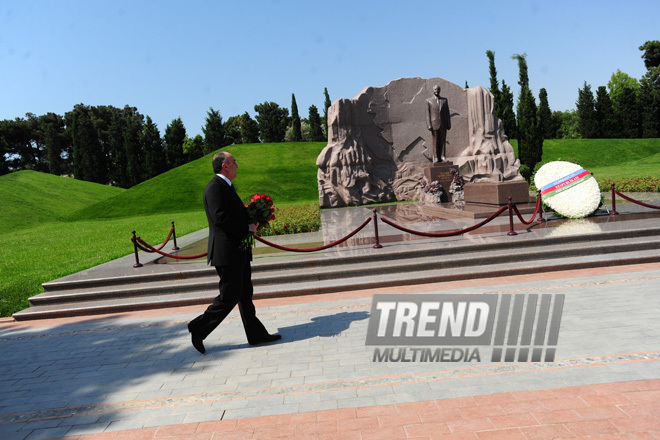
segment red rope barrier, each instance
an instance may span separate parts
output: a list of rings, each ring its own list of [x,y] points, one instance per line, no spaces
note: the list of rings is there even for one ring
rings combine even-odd
[[[207,256],[208,253],[198,254],[200,255],[186,256],[169,254],[161,251],[155,248],[147,243],[139,237],[136,237],[137,241],[146,248],[148,249],[147,252],[156,252],[161,255],[164,256],[176,259],[197,259],[202,257]],[[139,244],[138,247],[142,248]]]
[[[513,205],[513,210],[519,219],[523,224],[527,225],[531,224],[535,220],[538,213],[541,207],[541,198],[537,196],[537,201],[535,210],[530,220],[529,221],[525,221],[522,217],[516,205]]]
[[[624,199],[630,202],[635,203],[642,206],[654,209],[660,209],[660,206],[651,205],[646,203],[635,200],[623,194],[616,190],[614,190],[615,193]]]
[[[495,213],[485,220],[480,223],[464,229],[442,233],[429,233],[411,230],[396,224],[390,221],[385,218],[381,217],[381,221],[402,231],[415,235],[423,236],[428,237],[446,237],[458,235],[474,230],[488,223],[498,216],[503,212],[508,209],[508,206],[503,206]]]
[[[337,245],[349,239],[356,234],[366,226],[371,220],[371,218],[367,218],[359,227],[345,237],[341,239],[324,246],[313,248],[307,248],[303,249],[295,248],[291,248],[275,244],[266,240],[259,236],[255,235],[255,239],[267,245],[275,248],[281,250],[295,252],[311,252],[323,250]]]

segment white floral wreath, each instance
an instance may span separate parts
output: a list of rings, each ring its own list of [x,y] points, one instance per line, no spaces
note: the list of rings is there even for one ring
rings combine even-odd
[[[542,166],[537,172],[534,179],[535,186],[540,189],[543,202],[560,215],[570,218],[583,218],[592,214],[596,211],[601,201],[601,195],[596,179],[579,165],[570,162],[560,161],[553,161]]]

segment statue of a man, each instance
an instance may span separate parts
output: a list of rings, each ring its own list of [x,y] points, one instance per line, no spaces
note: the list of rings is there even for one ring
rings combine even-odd
[[[446,160],[445,156],[446,136],[446,131],[451,128],[451,121],[448,103],[447,99],[440,96],[441,87],[438,85],[433,86],[434,97],[427,99],[427,128],[432,132],[433,146],[433,163],[437,163]]]

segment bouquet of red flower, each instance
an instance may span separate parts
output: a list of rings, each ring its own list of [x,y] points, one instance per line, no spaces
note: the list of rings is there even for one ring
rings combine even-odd
[[[273,204],[271,197],[264,194],[255,194],[251,199],[249,204],[244,204],[247,210],[249,223],[258,225],[258,230],[269,227],[269,222],[275,219]],[[245,250],[254,246],[254,234],[250,232],[243,240],[241,248]]]

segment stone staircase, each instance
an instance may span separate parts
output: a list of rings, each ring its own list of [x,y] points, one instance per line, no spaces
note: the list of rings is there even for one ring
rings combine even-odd
[[[453,240],[434,239],[410,241],[377,249],[365,245],[349,251],[325,252],[258,262],[253,263],[253,281],[256,298],[305,295],[488,277],[527,274],[561,270],[654,262],[660,262],[660,227],[646,227],[638,229],[604,231],[589,234],[557,236],[528,233],[511,238],[503,234],[486,237],[463,237]],[[77,316],[209,303],[217,294],[218,278],[214,268],[199,264],[187,264],[181,269],[124,276],[90,278],[85,280],[55,281],[43,284],[44,293],[30,298],[30,307],[13,315],[16,320],[23,320]]]

